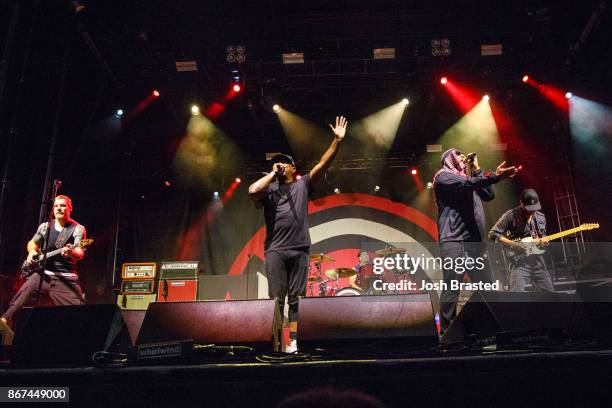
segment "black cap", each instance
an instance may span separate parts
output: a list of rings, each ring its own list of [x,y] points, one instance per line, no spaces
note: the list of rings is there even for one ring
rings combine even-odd
[[[529,211],[533,211],[540,210],[541,206],[538,195],[536,191],[532,189],[526,189],[521,193],[520,197],[520,201],[523,205],[525,209]]]
[[[293,165],[295,168],[295,163],[293,158],[291,156],[281,153],[279,153],[272,157],[271,160],[272,163],[284,163]]]

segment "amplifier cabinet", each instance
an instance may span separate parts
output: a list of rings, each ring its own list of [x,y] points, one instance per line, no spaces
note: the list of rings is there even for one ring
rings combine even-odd
[[[172,302],[193,301],[197,301],[198,283],[197,279],[161,279],[158,284],[157,301],[160,302]]]
[[[117,305],[123,310],[147,310],[150,303],[155,302],[157,298],[157,294],[153,293],[154,294],[119,294],[117,300]]]

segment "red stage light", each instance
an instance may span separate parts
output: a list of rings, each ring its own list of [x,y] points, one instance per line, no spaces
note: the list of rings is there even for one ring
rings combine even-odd
[[[170,187],[171,186],[171,182],[167,180],[166,181],[165,179],[164,184],[166,187]]]
[[[448,81],[449,80],[445,77],[443,77],[440,79],[440,83],[443,85],[445,85]]]
[[[416,175],[418,173],[417,169],[412,169],[411,172],[412,175]]]
[[[241,178],[237,177],[236,179],[235,177],[235,182],[237,183],[241,183]]]
[[[241,91],[241,87],[240,84],[234,84],[232,89],[233,89],[234,92],[239,93]]]
[[[522,82],[526,83],[529,79],[529,76],[528,75],[524,75],[522,78]]]
[[[297,180],[299,180],[303,177],[302,176],[298,174],[296,177]]]
[[[158,97],[160,96],[160,92],[157,90],[153,90],[152,94],[153,94],[154,97]]]

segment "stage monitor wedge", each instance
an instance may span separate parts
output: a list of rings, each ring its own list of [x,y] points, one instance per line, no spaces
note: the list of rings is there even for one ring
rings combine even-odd
[[[438,345],[438,335],[436,329],[431,298],[429,294],[402,294],[396,295],[318,297],[300,299],[298,322],[298,347],[302,350],[324,349],[341,351],[351,347],[395,347],[397,351],[403,347],[412,347],[416,345],[433,346]]]
[[[541,333],[557,331],[569,334],[575,324],[574,320],[580,307],[579,298],[574,295],[561,293],[505,292],[489,291],[475,291],[451,325],[440,341],[444,344],[451,344],[491,338],[500,334]]]
[[[11,364],[18,367],[29,367],[92,366],[92,356],[95,352],[109,349],[114,343],[124,326],[121,314],[117,306],[113,304],[96,305],[44,307],[24,308],[19,314],[11,357]]]
[[[204,344],[249,346],[257,350],[266,351],[278,350],[281,346],[282,337],[281,333],[282,323],[276,302],[272,300],[236,300],[234,301],[210,301],[151,303],[147,311],[138,337],[137,344],[145,344],[171,341],[192,340],[196,343]]]

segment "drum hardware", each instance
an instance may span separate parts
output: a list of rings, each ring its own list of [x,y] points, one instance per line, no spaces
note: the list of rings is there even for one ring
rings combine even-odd
[[[319,264],[326,262],[331,262],[335,261],[335,259],[326,255],[322,253],[318,253],[320,254],[310,254],[309,257],[311,260],[315,262],[315,266],[317,264],[321,265]]]
[[[390,246],[383,249],[375,251],[375,254],[381,256],[386,256],[398,254],[402,254],[406,252],[406,249],[392,246]]]
[[[353,276],[357,274],[357,273],[354,269],[350,268],[333,268],[333,269],[326,270],[325,275],[331,279],[336,280],[339,278],[344,278]]]
[[[355,288],[350,287],[346,287],[341,289],[340,289],[335,292],[334,296],[358,296],[364,294],[359,290]]]

